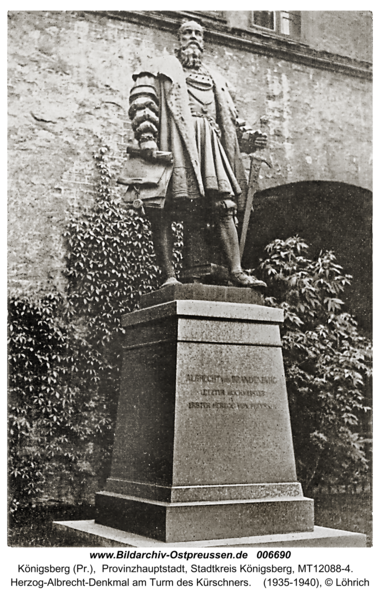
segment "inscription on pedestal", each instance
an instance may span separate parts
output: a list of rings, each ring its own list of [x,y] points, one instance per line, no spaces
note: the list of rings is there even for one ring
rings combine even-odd
[[[178,345],[177,362],[177,390],[175,446],[174,452],[177,459],[173,475],[176,485],[233,484],[292,481],[296,479],[281,348],[249,345],[196,343],[188,342]],[[178,447],[182,450],[175,454]]]
[[[224,401],[217,402],[193,401],[188,403],[188,408],[209,409],[258,409],[262,408],[271,410],[272,406],[266,402],[261,400],[256,400],[256,398],[264,398],[266,394],[266,389],[242,389],[223,387],[219,388],[201,388],[200,393],[201,397],[222,397]],[[235,386],[240,385],[273,385],[277,383],[277,379],[274,375],[266,376],[248,375],[234,376],[209,374],[186,374],[186,382],[206,384],[227,385]],[[237,402],[237,398],[251,401],[249,402]]]

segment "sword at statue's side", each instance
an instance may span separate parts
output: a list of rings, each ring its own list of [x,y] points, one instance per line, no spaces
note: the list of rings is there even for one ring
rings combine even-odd
[[[248,182],[247,197],[245,206],[242,226],[239,244],[240,256],[242,258],[244,251],[252,208],[253,204],[254,196],[258,188],[258,181],[261,167],[263,163],[267,164],[271,169],[272,165],[270,158],[261,156],[263,155],[257,151],[250,154],[250,169]],[[261,126],[268,122],[266,117],[261,117],[260,122]],[[261,131],[257,133],[261,133]]]

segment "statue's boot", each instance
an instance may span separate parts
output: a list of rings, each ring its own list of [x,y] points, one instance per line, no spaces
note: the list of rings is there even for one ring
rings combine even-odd
[[[258,279],[252,275],[249,275],[242,270],[238,271],[230,272],[230,281],[238,287],[250,287],[252,288],[257,287],[266,288],[267,284],[263,281]]]
[[[239,287],[267,287],[266,283],[260,280],[255,277],[244,272],[241,266],[241,262],[238,235],[234,220],[233,209],[228,207],[229,202],[226,202],[226,209],[221,211],[219,222],[219,227],[221,243],[228,260],[230,272],[230,281],[235,285]]]
[[[158,264],[162,271],[164,279],[162,286],[180,284],[176,277],[175,270],[173,264],[173,236],[172,232],[171,221],[163,210],[159,209],[152,209],[148,215],[151,222],[152,238]]]

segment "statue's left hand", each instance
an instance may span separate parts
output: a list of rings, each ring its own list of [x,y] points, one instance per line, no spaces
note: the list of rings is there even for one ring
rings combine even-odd
[[[244,132],[240,137],[240,145],[241,151],[245,153],[250,154],[260,149],[264,149],[267,145],[267,135],[260,131],[254,131],[251,129],[246,128]],[[240,129],[243,130],[243,128]]]
[[[255,131],[251,133],[253,145],[257,148],[254,149],[262,149],[266,148],[268,139],[267,138],[267,134],[264,133],[259,130],[260,131]]]

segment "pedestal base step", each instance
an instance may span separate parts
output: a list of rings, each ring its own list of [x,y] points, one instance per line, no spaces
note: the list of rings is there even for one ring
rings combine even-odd
[[[360,533],[356,533],[316,526],[312,532],[293,533],[212,540],[189,542],[166,543],[98,524],[93,520],[77,521],[54,522],[54,526],[57,532],[68,533],[72,535],[73,543],[85,545],[95,544],[99,547],[128,547],[137,548],[165,546],[170,547],[192,547],[196,548],[209,547],[323,547],[366,547],[366,536]]]
[[[166,286],[142,296],[140,303],[142,308],[147,308],[162,304],[176,300],[198,300],[212,302],[225,302],[242,304],[259,305],[264,305],[264,300],[262,292],[258,288],[254,289],[250,288],[240,288],[232,286],[222,286],[202,284],[186,284]]]
[[[172,503],[149,500],[104,491],[96,494],[97,523],[142,535],[166,542],[193,541],[208,539],[238,538],[244,535],[257,535],[280,534],[298,531],[313,531],[314,521],[313,500],[302,497],[298,498],[286,497],[255,500],[239,500],[212,502],[182,502]]]

